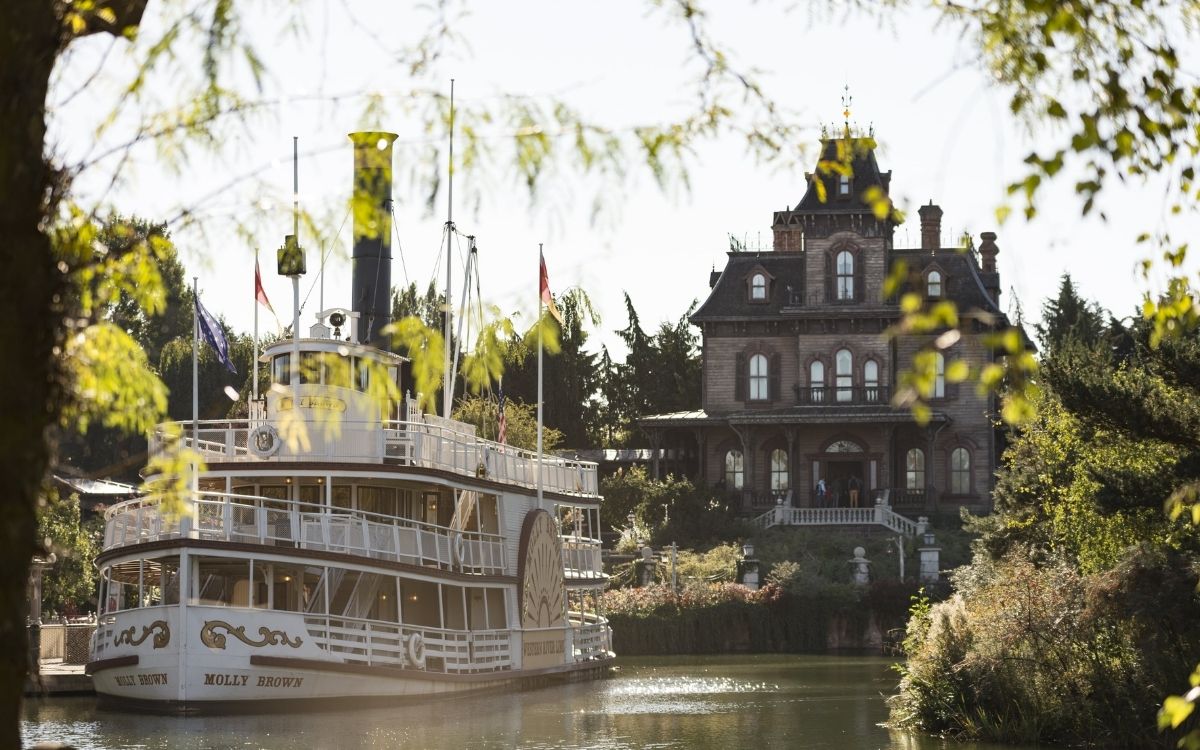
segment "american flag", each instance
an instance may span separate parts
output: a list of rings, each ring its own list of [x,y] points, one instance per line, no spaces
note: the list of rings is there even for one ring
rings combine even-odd
[[[505,411],[505,398],[502,385],[501,383],[498,390],[498,442],[502,444],[506,444],[507,421]]]

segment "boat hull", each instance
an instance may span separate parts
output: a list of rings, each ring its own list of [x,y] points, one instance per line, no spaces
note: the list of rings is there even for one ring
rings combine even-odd
[[[472,675],[448,675],[384,667],[300,659],[277,659],[259,657],[238,665],[180,667],[114,659],[115,664],[94,663],[89,665],[100,708],[169,713],[225,713],[286,711],[384,705],[425,700],[445,696],[541,687],[551,684],[602,678],[611,668],[612,658],[548,669]]]

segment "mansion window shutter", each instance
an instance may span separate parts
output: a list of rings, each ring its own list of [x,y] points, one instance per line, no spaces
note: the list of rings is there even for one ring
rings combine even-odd
[[[770,355],[769,364],[768,399],[772,401],[780,400],[782,395],[781,390],[781,358],[779,353],[774,353]]]
[[[735,365],[735,391],[734,398],[738,401],[745,401],[747,384],[748,372],[745,354],[741,352],[736,354]]]
[[[828,251],[825,255],[825,272],[824,276],[825,298],[826,303],[831,303],[836,301],[836,267],[833,253]]]
[[[859,252],[854,254],[854,270],[853,275],[854,293],[851,298],[856,302],[862,302],[865,300],[864,269],[865,263],[864,252]]]

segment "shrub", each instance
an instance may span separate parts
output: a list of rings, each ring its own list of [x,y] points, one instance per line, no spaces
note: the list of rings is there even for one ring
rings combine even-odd
[[[917,602],[910,620],[900,694],[889,700],[893,724],[966,739],[1030,743],[1041,742],[1129,747],[1165,747],[1168,739],[1152,734],[1161,685],[1186,680],[1189,667],[1200,654],[1200,635],[1193,624],[1200,620],[1200,605],[1193,591],[1196,580],[1183,556],[1134,548],[1115,569],[1086,577],[1063,560],[1051,559],[1035,564],[1028,550],[1015,549],[996,562],[983,557],[954,577],[959,593],[939,605]]]

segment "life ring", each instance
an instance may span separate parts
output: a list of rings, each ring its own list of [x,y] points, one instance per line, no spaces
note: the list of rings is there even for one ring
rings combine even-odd
[[[278,432],[272,425],[264,424],[253,429],[248,436],[248,447],[255,455],[261,458],[267,458],[278,452],[281,442]]]
[[[408,660],[410,664],[418,669],[424,669],[426,664],[424,649],[423,638],[420,633],[412,633],[409,637],[406,644],[406,651]]]
[[[465,564],[466,552],[465,541],[462,532],[455,532],[451,538],[451,551],[454,563],[461,567]]]

